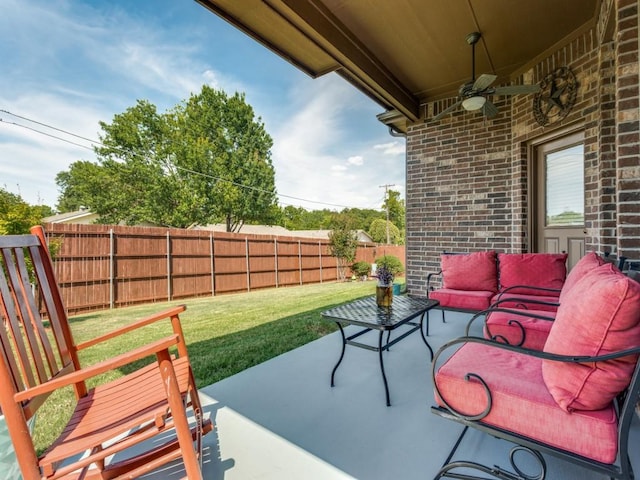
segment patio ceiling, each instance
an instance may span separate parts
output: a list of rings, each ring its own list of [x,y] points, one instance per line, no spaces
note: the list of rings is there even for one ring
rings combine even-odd
[[[482,37],[476,49],[476,73],[492,73],[498,76],[496,84],[507,83],[542,58],[593,25],[601,0],[379,0],[196,0],[203,5],[313,77],[335,71],[375,100],[387,111],[378,118],[401,131],[405,130],[407,120],[411,122],[421,118],[421,105],[427,102],[456,95],[460,85],[471,80],[471,48],[464,39],[470,32],[479,31]]]

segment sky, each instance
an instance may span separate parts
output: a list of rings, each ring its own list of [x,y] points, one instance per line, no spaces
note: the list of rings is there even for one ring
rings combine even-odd
[[[56,206],[59,193],[54,177],[77,160],[95,160],[90,141],[98,141],[100,120],[108,123],[142,98],[156,105],[163,113],[201,90],[203,83],[230,94],[242,91],[274,141],[272,155],[280,206],[293,205],[308,209],[381,208],[387,183],[404,198],[405,178],[405,139],[390,136],[387,128],[375,118],[384,109],[336,74],[313,79],[192,0],[0,0],[0,187],[21,196],[27,203]]]

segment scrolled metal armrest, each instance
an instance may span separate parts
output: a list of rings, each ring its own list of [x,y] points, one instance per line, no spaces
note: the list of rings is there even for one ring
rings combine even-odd
[[[561,290],[552,288],[542,287],[526,285],[514,285],[504,289],[498,293],[496,302],[494,302],[494,305],[503,301],[507,301],[508,298],[504,298],[503,295],[511,293],[514,289],[525,288],[531,290],[537,290],[541,292],[546,292],[551,293],[560,294]],[[539,300],[527,299],[516,299],[519,301],[524,303],[541,304],[545,304],[558,306],[557,302],[547,302]],[[510,300],[513,301],[514,299]]]
[[[427,292],[433,291],[433,286],[431,286],[431,281],[433,277],[441,276],[442,274],[442,270],[439,270],[441,271],[429,273],[427,276]]]
[[[554,321],[554,317],[531,313],[525,310],[521,310],[509,308],[502,308],[491,306],[490,308],[477,313],[468,321],[465,331],[465,336],[470,336],[470,329],[472,324],[476,319],[484,316],[485,323],[484,327],[488,335],[497,341],[500,337],[505,342],[507,341],[501,336],[492,336],[487,321],[490,313],[498,312],[507,313],[516,316],[540,319],[547,321]],[[525,329],[521,323],[516,319],[509,320],[509,325],[515,326],[519,328],[521,332],[521,340],[516,346],[520,346],[524,343],[525,337]]]

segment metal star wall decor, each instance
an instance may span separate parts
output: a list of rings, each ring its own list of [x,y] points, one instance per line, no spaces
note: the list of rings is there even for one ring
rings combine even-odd
[[[546,126],[560,121],[566,117],[574,105],[576,100],[578,85],[576,78],[572,71],[567,67],[560,67],[547,75],[540,83],[541,89],[534,98],[533,110],[536,121],[542,126]]]

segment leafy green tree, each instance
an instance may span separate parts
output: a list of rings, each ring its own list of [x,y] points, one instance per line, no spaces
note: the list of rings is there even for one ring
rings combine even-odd
[[[45,205],[30,205],[26,202],[18,195],[11,193],[0,187],[0,235],[24,234],[29,232],[30,227],[41,223],[42,218],[53,214],[51,208]]]
[[[387,244],[387,222],[389,227],[389,244],[400,244],[402,240],[399,229],[394,224],[383,219],[376,219],[371,224],[368,231],[374,242],[383,244]]]
[[[335,214],[332,220],[332,229],[329,235],[329,247],[332,256],[336,257],[338,270],[338,276],[341,281],[345,281],[347,267],[354,261],[358,244],[357,235],[353,228],[353,220],[349,215],[343,214]]]
[[[382,208],[386,216],[387,205],[389,209],[389,220],[400,230],[404,230],[405,226],[405,201],[400,198],[400,191],[389,190],[383,203]]]
[[[98,213],[103,223],[116,223],[123,221],[130,224],[146,221],[174,227],[186,227],[195,223],[203,224],[225,222],[229,231],[238,231],[245,222],[273,222],[278,216],[276,205],[275,174],[271,159],[272,140],[260,119],[256,119],[252,108],[246,102],[243,94],[228,95],[204,85],[201,91],[162,115],[153,104],[143,100],[115,117],[110,124],[101,121],[101,146],[96,148],[99,163],[75,162],[68,171],[59,173],[55,180],[62,191],[58,206],[63,212],[83,205]]]

